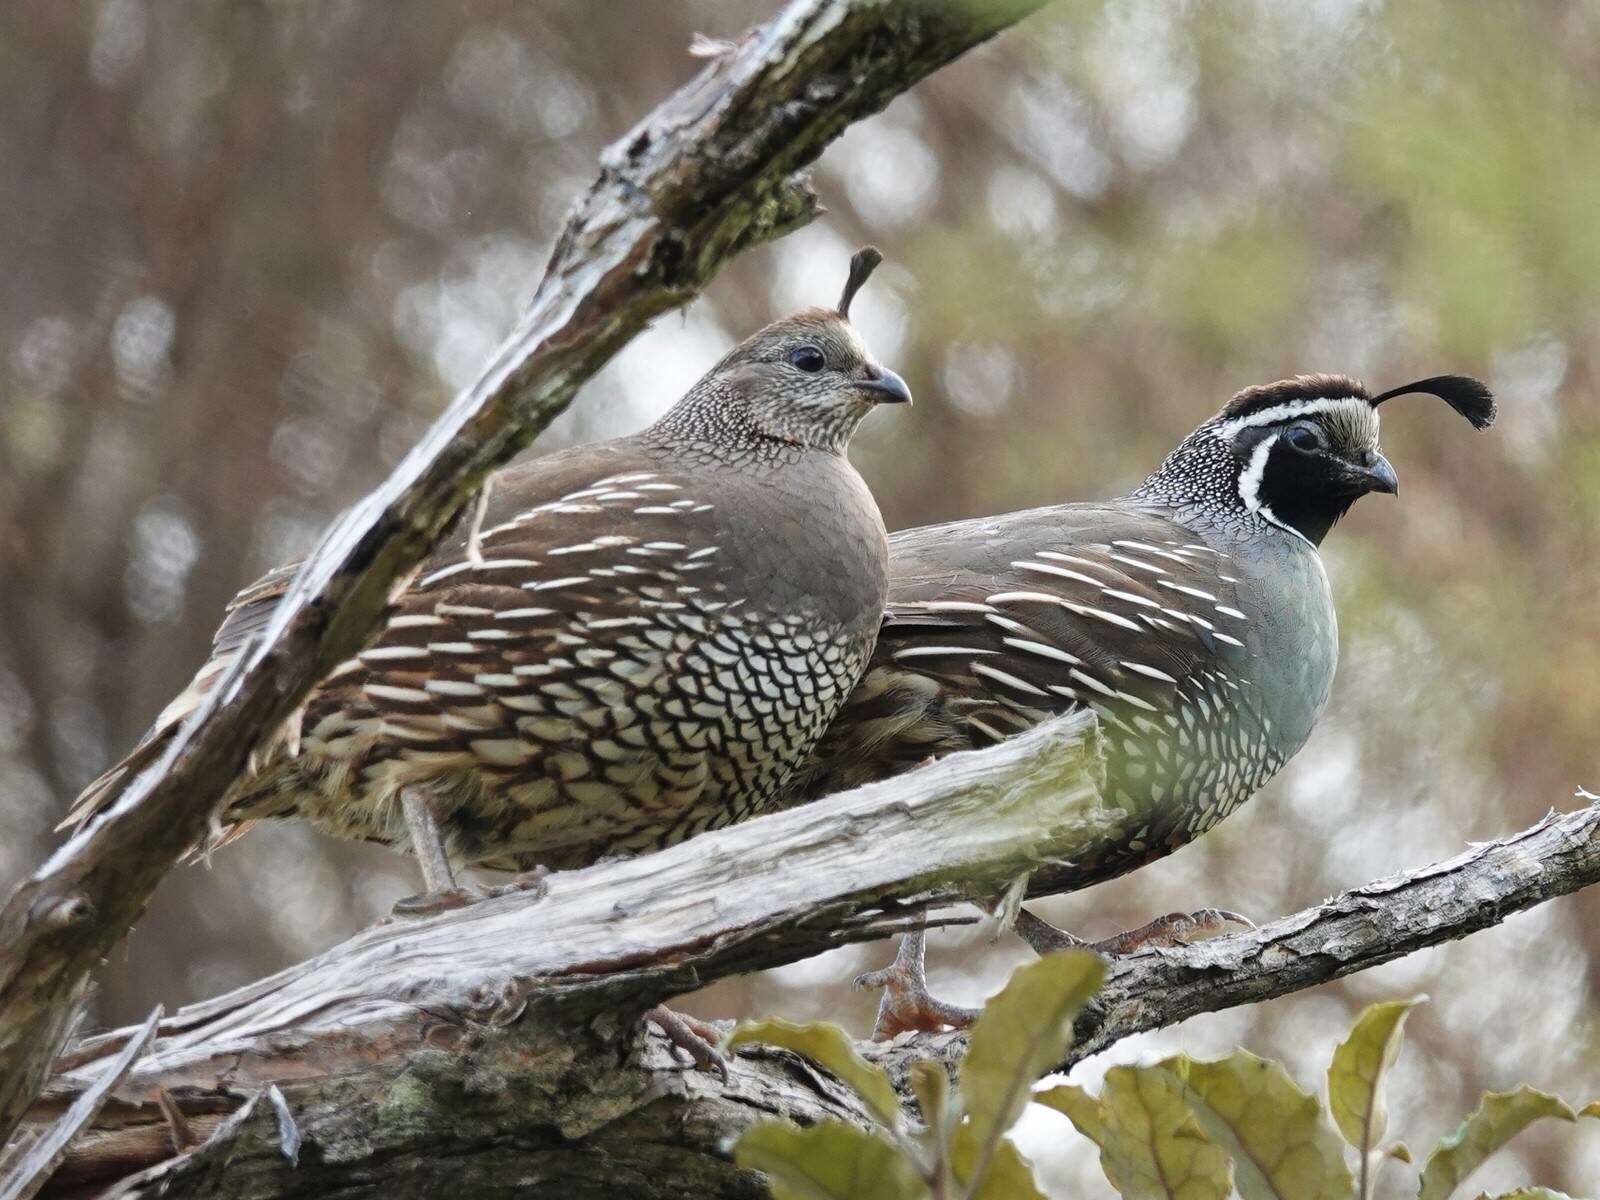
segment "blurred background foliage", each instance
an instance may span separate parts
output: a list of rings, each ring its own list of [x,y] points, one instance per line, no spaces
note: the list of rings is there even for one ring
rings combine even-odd
[[[1308,370],[1353,372],[1380,388],[1443,370],[1482,374],[1502,396],[1503,422],[1480,438],[1426,399],[1385,408],[1385,438],[1403,493],[1362,503],[1326,546],[1343,628],[1343,659],[1331,709],[1308,747],[1268,792],[1199,844],[1132,877],[1039,908],[1082,934],[1101,935],[1173,909],[1222,904],[1264,919],[1523,826],[1585,784],[1599,788],[1600,555],[1600,7],[1591,0],[1234,0],[1063,0],[848,133],[822,160],[816,178],[830,216],[737,262],[686,315],[666,317],[599,378],[541,443],[545,448],[640,427],[760,320],[836,295],[848,250],[870,238],[890,255],[858,309],[870,343],[917,391],[916,409],[871,423],[856,453],[893,526],[1124,491],[1236,388]],[[81,785],[129,746],[199,662],[225,600],[264,569],[305,549],[325,521],[380,477],[508,330],[599,150],[699,67],[685,52],[694,32],[734,38],[778,0],[619,4],[572,0],[323,0],[317,4],[18,0],[0,7],[0,854],[7,888],[57,841],[50,829]],[[1243,1043],[1316,1081],[1317,1060],[1367,1000],[1427,990],[1396,1085],[1398,1123],[1424,1139],[1447,1130],[1482,1090],[1529,1082],[1580,1098],[1599,1093],[1600,896],[1580,896],[1353,980],[1128,1043],[1080,1072],[1092,1086],[1109,1063]],[[167,881],[144,923],[103,971],[95,1019],[115,1023],[245,982],[371,922],[417,883],[406,861],[290,828],[262,830]],[[873,1004],[846,981],[891,953],[879,944],[720,986],[691,1002],[704,1015],[843,1016],[864,1032]],[[1580,1128],[1530,1136],[1473,1184],[1525,1180],[1582,1192],[1600,1178],[1600,1137]],[[950,932],[934,939],[935,981],[956,999],[976,1000],[1025,952]],[[1086,1145],[1041,1112],[1022,1135],[1062,1196],[1106,1195]]]

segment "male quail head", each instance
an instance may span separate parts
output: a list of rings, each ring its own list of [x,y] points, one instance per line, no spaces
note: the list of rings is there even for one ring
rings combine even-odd
[[[1481,429],[1494,419],[1494,402],[1482,383],[1455,375],[1427,379],[1377,395],[1347,376],[1313,375],[1246,390],[1190,434],[1132,494],[1116,501],[1062,505],[905,531],[891,537],[889,608],[870,669],[796,781],[798,795],[811,797],[897,773],[934,755],[990,744],[1062,712],[1086,707],[1099,715],[1107,753],[1106,799],[1138,816],[1136,833],[1098,858],[1036,875],[1035,893],[1084,887],[1166,854],[1211,828],[1262,786],[1304,744],[1328,698],[1338,651],[1332,594],[1316,547],[1360,495],[1397,490],[1396,474],[1378,447],[1378,406],[1400,394],[1431,392]],[[1208,926],[1233,914],[1212,911],[1150,926],[1151,938]],[[886,1025],[949,1018],[930,1008],[920,1014],[898,993]],[[1040,945],[1068,941],[1025,914],[1018,928]],[[913,975],[920,947],[912,943],[899,967]]]
[[[491,500],[423,565],[368,648],[337,667],[309,698],[293,730],[228,796],[221,819],[233,831],[258,818],[299,818],[331,834],[417,850],[430,891],[453,890],[450,862],[512,869],[561,868],[665,845],[757,811],[774,799],[862,673],[877,634],[885,596],[885,536],[875,501],[843,454],[852,431],[878,403],[910,401],[904,381],[874,361],[848,320],[849,302],[880,257],[871,249],[856,256],[838,309],[809,309],[768,326],[730,352],[655,424],[638,434],[549,454],[510,468],[495,479]],[[212,657],[133,754],[86,791],[70,819],[88,819],[134,771],[153,760],[169,733],[263,625],[293,572],[285,567],[239,595],[218,632]]]

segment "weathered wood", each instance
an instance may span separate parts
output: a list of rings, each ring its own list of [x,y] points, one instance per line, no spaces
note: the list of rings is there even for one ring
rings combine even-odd
[[[0,911],[0,1138],[10,1133],[49,1068],[93,968],[137,920],[159,880],[201,837],[219,800],[259,746],[279,732],[320,677],[367,642],[394,587],[407,578],[492,469],[505,463],[568,404],[577,388],[656,315],[689,301],[735,253],[804,223],[816,210],[815,196],[799,173],[851,122],[879,109],[933,70],[1042,4],[1043,0],[988,0],[981,4],[930,4],[919,0],[795,0],[650,114],[603,156],[599,177],[569,219],[527,313],[478,382],[462,394],[383,484],[334,524],[285,596],[270,627],[113,806],[23,881]]]
[[[1496,841],[1476,845],[1456,857],[1380,879],[1252,930],[1215,937],[1178,949],[1149,950],[1111,963],[1103,989],[1076,1021],[1074,1045],[1059,1067],[1062,1071],[1130,1036],[1175,1024],[1192,1016],[1270,999],[1325,983],[1491,927],[1516,914],[1600,882],[1600,799],[1590,797],[1589,805],[1565,814],[1552,812],[1534,826]],[[964,1035],[949,1033],[910,1039],[906,1050],[956,1063],[965,1046]]]
[[[511,894],[429,917],[382,924],[309,961],[220,998],[183,1009],[163,1022],[150,1052],[115,1095],[122,1106],[108,1121],[123,1132],[86,1139],[58,1186],[172,1160],[174,1150],[151,1131],[160,1125],[159,1088],[178,1100],[189,1127],[202,1134],[269,1083],[279,1082],[306,1138],[302,1165],[336,1156],[332,1121],[364,1145],[426,1158],[425,1143],[489,1117],[470,1094],[487,1071],[499,1105],[506,1089],[544,1094],[541,1120],[570,1131],[588,1129],[598,1104],[610,1138],[620,1111],[634,1116],[666,1083],[628,1058],[643,1009],[727,974],[784,963],[901,927],[927,905],[996,894],[1043,862],[1069,856],[1133,818],[1100,802],[1101,762],[1095,719],[1079,712],[984,752],[950,756],[899,778],[705,834],[656,854],[553,875],[545,892]],[[124,1035],[94,1038],[75,1051],[33,1115],[42,1122],[77,1094]],[[394,1130],[393,1143],[371,1125],[390,1121],[395,1088],[418,1072],[446,1089]],[[164,1188],[197,1171],[194,1195],[232,1195],[235,1184],[205,1166],[219,1150],[210,1145],[163,1169]],[[715,1095],[711,1078],[696,1076],[684,1084],[696,1098]],[[253,1117],[227,1134],[234,1139],[271,1124]],[[668,1195],[693,1195],[698,1165]],[[521,1101],[493,1121],[527,1120]],[[736,1098],[722,1106],[732,1114],[747,1102]]]
[[[55,1172],[73,1139],[97,1116],[112,1090],[123,1081],[153,1037],[162,1014],[161,1006],[157,1006],[144,1023],[127,1038],[119,1051],[107,1061],[100,1063],[96,1077],[76,1095],[71,1104],[57,1121],[34,1138],[13,1148],[16,1152],[0,1157],[0,1200],[29,1200]]]
[[[868,1120],[838,1081],[776,1049],[741,1049],[726,1083],[680,1064],[659,1037],[636,1038],[631,1016],[645,1005],[728,971],[781,964],[825,946],[873,934],[919,906],[947,901],[966,879],[981,892],[996,890],[1018,871],[1114,830],[1126,817],[1094,799],[1093,779],[1080,775],[1084,732],[1069,719],[989,751],[953,757],[902,778],[695,839],[665,854],[554,877],[548,898],[512,897],[409,925],[376,929],[302,967],[178,1014],[43,1195],[85,1197],[119,1179],[126,1196],[204,1197],[481,1195],[631,1197],[765,1196],[759,1182],[726,1160],[727,1141],[757,1118]],[[1078,1023],[1078,1042],[1063,1068],[1128,1036],[1205,1012],[1286,994],[1473,932],[1600,879],[1600,805],[1591,805],[1441,863],[1378,881],[1268,925],[1175,950],[1150,951],[1113,963],[1105,989]],[[951,1032],[859,1046],[903,1086],[910,1061],[932,1057],[955,1067],[966,1039]],[[33,1112],[47,1123],[84,1088],[122,1035],[90,1041]],[[242,1109],[270,1078],[279,1080],[304,1141],[297,1169],[285,1161],[271,1112]],[[177,1155],[155,1099],[156,1086],[167,1085],[206,1146]],[[558,916],[574,924],[572,946],[545,940]]]

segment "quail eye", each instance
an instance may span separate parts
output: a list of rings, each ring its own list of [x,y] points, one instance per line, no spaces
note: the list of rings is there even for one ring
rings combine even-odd
[[[1297,450],[1306,453],[1314,452],[1322,448],[1322,438],[1312,429],[1305,426],[1293,428],[1287,435],[1290,445]]]
[[[813,373],[821,371],[825,365],[825,356],[816,346],[804,345],[787,352],[786,361],[797,368],[808,373]]]

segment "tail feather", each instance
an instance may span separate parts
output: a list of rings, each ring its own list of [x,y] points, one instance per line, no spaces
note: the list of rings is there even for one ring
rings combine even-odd
[[[242,650],[266,626],[276,605],[299,568],[296,562],[275,569],[239,593],[228,606],[224,620],[215,635],[212,654],[185,689],[166,706],[143,739],[129,755],[91,782],[81,793],[57,829],[79,828],[112,805],[131,780],[159,758],[182,723],[208,696],[216,682]],[[243,833],[243,825],[222,824],[215,828],[206,848],[213,848]],[[298,740],[298,715],[291,722],[285,734],[292,741]]]

